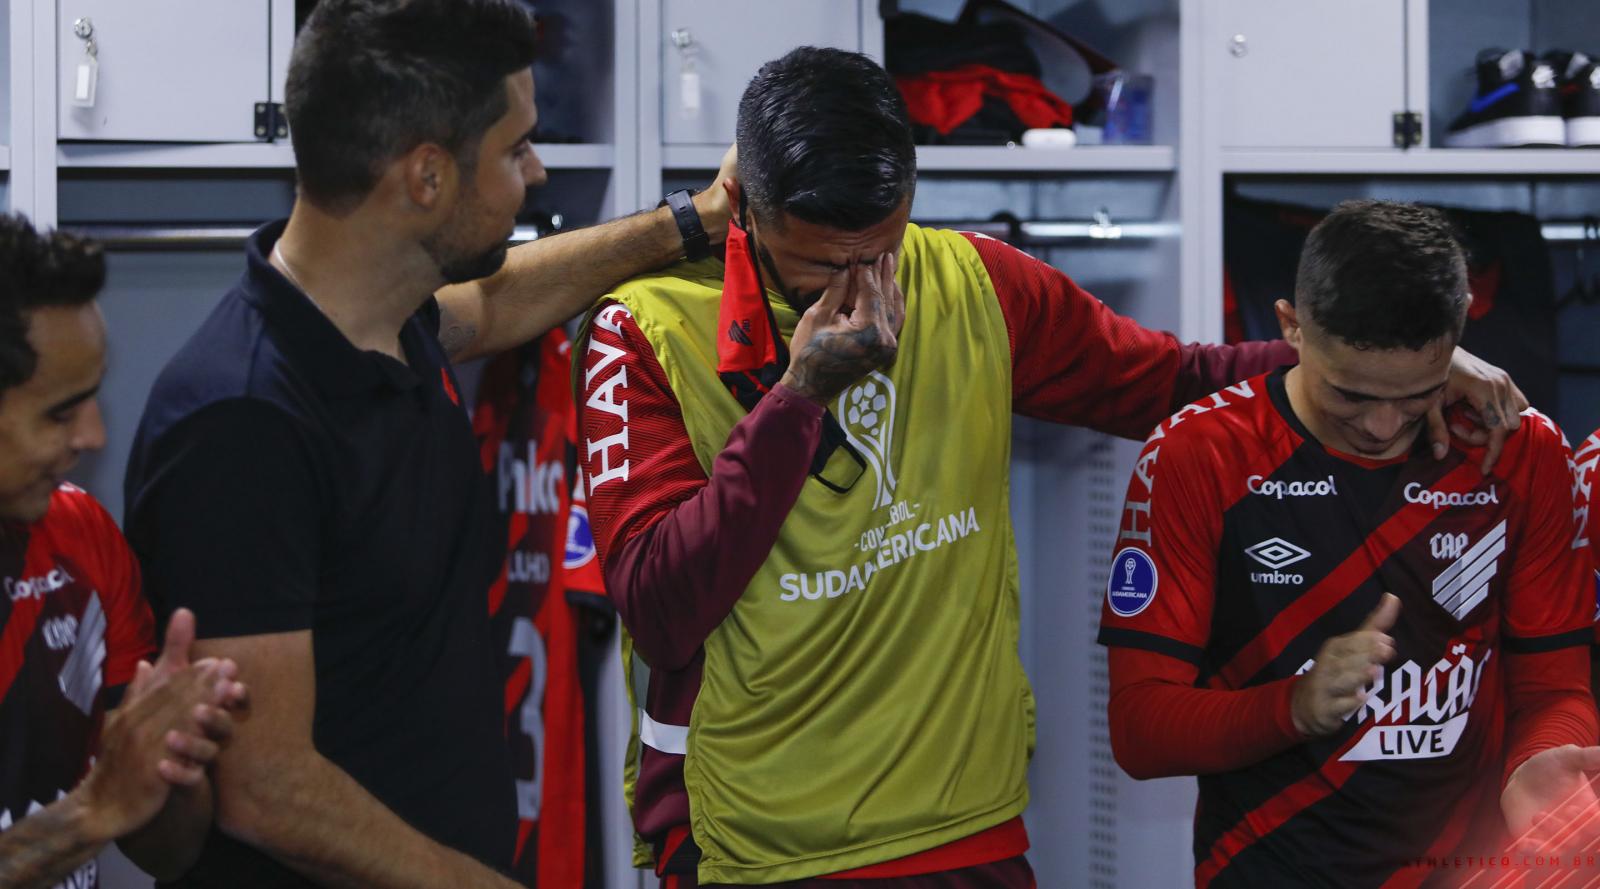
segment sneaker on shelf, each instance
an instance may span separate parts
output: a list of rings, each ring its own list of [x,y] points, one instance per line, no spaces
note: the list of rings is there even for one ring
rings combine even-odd
[[[1567,141],[1555,68],[1547,61],[1522,50],[1485,49],[1479,53],[1477,63],[1477,92],[1468,109],[1452,122],[1444,143],[1451,148],[1484,148],[1538,146],[1564,146]]]
[[[1566,144],[1570,147],[1600,147],[1600,64],[1592,57],[1582,52],[1554,51],[1544,56],[1557,73],[1558,90],[1562,98],[1562,111],[1565,123]]]

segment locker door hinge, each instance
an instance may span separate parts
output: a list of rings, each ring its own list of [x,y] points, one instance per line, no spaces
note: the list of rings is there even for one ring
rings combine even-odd
[[[281,103],[260,102],[254,104],[254,133],[257,141],[270,142],[288,137],[288,122]]]
[[[1403,149],[1421,145],[1423,137],[1423,128],[1421,116],[1418,112],[1405,111],[1393,113],[1393,143],[1395,147]]]

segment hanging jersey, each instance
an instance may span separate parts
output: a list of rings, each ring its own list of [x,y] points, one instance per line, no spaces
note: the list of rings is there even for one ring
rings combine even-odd
[[[576,474],[575,423],[569,376],[570,346],[563,332],[555,330],[536,342],[495,358],[484,369],[474,421],[485,469],[495,477],[499,510],[508,528],[506,561],[488,596],[492,628],[504,689],[505,726],[516,774],[519,824],[513,876],[525,885],[545,889],[582,889],[586,854],[584,709],[578,673],[577,644],[578,618],[571,596],[602,597],[599,569]]]
[[[1336,455],[1317,442],[1292,412],[1281,373],[1248,380],[1178,412],[1149,438],[1130,485],[1102,615],[1101,643],[1159,653],[1193,663],[1203,687],[1239,691],[1310,671],[1324,641],[1355,630],[1388,590],[1402,599],[1394,655],[1361,707],[1331,736],[1307,740],[1247,768],[1201,776],[1194,842],[1197,886],[1323,885],[1321,871],[1337,864],[1341,886],[1383,886],[1413,859],[1454,849],[1486,794],[1498,787],[1504,719],[1504,661],[1507,656],[1587,643],[1594,611],[1585,561],[1578,557],[1568,450],[1551,421],[1530,410],[1490,476],[1480,473],[1481,451],[1454,450],[1441,462],[1423,452],[1382,464]]]
[[[7,526],[0,530],[0,576],[5,595],[0,598],[0,833],[66,794],[87,773],[105,712],[116,706],[140,659],[154,653],[154,621],[141,593],[137,563],[112,519],[85,491],[64,484],[53,495],[45,517],[29,526]],[[63,884],[91,888],[98,885],[96,862],[88,862]]]

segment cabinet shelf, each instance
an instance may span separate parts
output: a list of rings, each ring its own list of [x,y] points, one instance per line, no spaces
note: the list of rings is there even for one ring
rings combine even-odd
[[[1169,172],[1175,169],[1175,150],[1170,146],[1081,146],[1068,149],[1047,149],[995,146],[918,146],[918,168],[923,172],[1026,173],[1092,172]],[[694,146],[676,145],[662,147],[663,167],[670,170],[709,171],[717,168],[727,146]]]
[[[616,152],[613,145],[588,143],[580,144],[550,143],[535,143],[535,149],[540,159],[548,169],[608,169],[613,166]]]
[[[265,143],[191,144],[137,143],[100,143],[80,142],[59,144],[57,151],[58,163],[63,168],[92,169],[293,169],[294,159],[292,148],[287,142]],[[614,164],[615,150],[611,144],[543,144],[535,147],[547,169],[608,169]]]
[[[947,172],[1047,173],[1058,172],[1170,172],[1176,168],[1175,151],[1171,146],[1111,146],[1101,145],[1057,149],[992,146],[923,146],[918,148],[918,166],[922,171]]]
[[[1228,149],[1221,154],[1224,173],[1264,174],[1513,176],[1543,176],[1600,175],[1600,151],[1580,149],[1469,149],[1424,148],[1408,150],[1381,149],[1365,150],[1268,150]]]
[[[729,146],[703,145],[663,145],[662,150],[662,165],[664,169],[690,171],[716,171],[720,166],[721,160]]]
[[[292,147],[287,143],[246,143],[200,144],[80,142],[57,144],[57,161],[60,168],[89,169],[292,169],[294,165]]]

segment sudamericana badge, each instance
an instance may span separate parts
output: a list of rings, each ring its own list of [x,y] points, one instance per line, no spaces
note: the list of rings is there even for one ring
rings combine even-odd
[[[1137,548],[1129,547],[1118,552],[1112,561],[1107,590],[1107,601],[1112,611],[1120,617],[1131,617],[1140,613],[1154,600],[1158,585],[1158,573],[1155,565],[1147,554]]]

